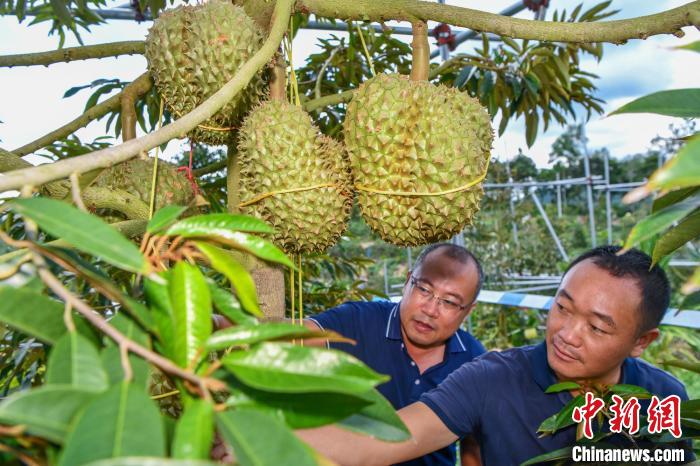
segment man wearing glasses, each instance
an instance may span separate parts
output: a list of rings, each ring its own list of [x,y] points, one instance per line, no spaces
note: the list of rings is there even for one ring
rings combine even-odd
[[[418,401],[422,394],[434,388],[462,364],[485,352],[483,345],[471,335],[459,327],[474,308],[483,280],[482,268],[476,258],[465,248],[447,243],[440,243],[426,247],[417,259],[413,270],[408,273],[400,303],[380,302],[350,302],[306,319],[305,324],[308,328],[332,330],[356,341],[356,345],[341,343],[329,343],[330,347],[337,348],[353,355],[378,372],[392,376],[390,381],[377,388],[397,410]],[[455,465],[456,449],[453,444],[414,460],[400,464],[414,466]],[[460,443],[462,466],[480,465],[478,446],[470,436]]]

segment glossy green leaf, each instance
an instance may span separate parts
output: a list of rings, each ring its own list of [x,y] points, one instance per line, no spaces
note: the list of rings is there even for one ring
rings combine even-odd
[[[665,163],[662,167],[652,174],[646,186],[650,190],[660,189],[667,190],[696,186],[700,186],[700,137],[695,137],[682,147],[676,155]]]
[[[119,312],[110,319],[109,322],[114,328],[131,340],[139,344],[140,345],[150,349],[151,345],[150,336],[135,323],[133,319],[132,319],[123,312]],[[105,339],[108,344],[113,344],[113,340],[109,339]]]
[[[282,422],[275,418],[259,412],[247,409],[240,409],[235,411],[227,411],[216,414],[217,424],[224,439],[233,446],[236,458],[242,466],[274,466],[278,465],[315,466],[316,462],[310,452]]]
[[[411,438],[411,433],[397,414],[393,406],[376,390],[372,390],[362,396],[371,403],[362,409],[358,412],[339,422],[338,425],[343,428],[370,436],[377,439],[390,442],[399,442],[407,440]]]
[[[231,394],[226,401],[226,406],[236,409],[247,408],[264,412],[272,416],[277,416],[292,429],[312,428],[334,423],[342,420],[353,414],[358,412],[371,402],[358,395],[352,395],[336,393],[300,393],[296,394],[271,392],[254,389],[239,382],[232,375],[225,380],[231,389]]]
[[[100,354],[102,365],[108,377],[109,385],[114,385],[118,384],[124,380],[124,373],[120,348],[114,345],[102,350]],[[133,384],[140,389],[146,390],[149,384],[150,370],[149,364],[142,358],[132,353],[130,353],[128,358],[132,373]]]
[[[14,288],[6,286],[0,286],[0,321],[20,331],[49,344],[55,344],[67,331],[63,318],[64,308],[63,303],[53,300],[38,292],[27,288]],[[94,334],[88,324],[74,314],[74,322],[79,333],[92,341],[96,341]]]
[[[96,256],[115,266],[131,272],[142,273],[147,272],[147,264],[144,257],[136,246],[120,233],[97,217],[86,213],[64,202],[52,199],[38,197],[34,198],[17,199],[9,203],[12,209],[33,220],[44,230],[50,234],[65,241],[80,251]]]
[[[95,461],[89,463],[83,466],[220,466],[222,463],[202,460],[184,460],[170,459],[159,457],[140,457],[131,457],[113,458]]]
[[[611,392],[619,395],[634,396],[640,398],[647,398],[651,397],[651,393],[647,390],[642,387],[637,386],[628,384],[616,384],[609,388]]]
[[[574,382],[566,381],[549,386],[545,391],[545,393],[555,393],[565,391],[575,390],[580,389],[580,385]]]
[[[564,460],[571,458],[572,454],[573,447],[565,447],[554,451],[539,455],[524,462],[519,465],[522,466],[527,466],[539,464],[547,462],[557,461]]]
[[[306,392],[366,393],[376,385],[387,381],[388,377],[375,372],[354,357],[339,351],[320,348],[295,346],[281,343],[259,343],[247,351],[234,351],[222,359],[224,367],[244,383],[255,388],[276,392],[297,393]]]
[[[262,318],[263,314],[259,307],[255,285],[254,281],[246,269],[225,251],[221,249],[204,242],[196,242],[197,246],[200,250],[208,259],[211,263],[212,267],[227,277],[236,291],[237,296],[240,302],[248,312]]]
[[[212,404],[208,401],[199,399],[192,402],[185,408],[184,413],[177,422],[174,438],[173,445],[172,457],[178,459],[208,459],[212,445],[214,432],[214,409]]]
[[[609,116],[626,113],[652,113],[676,117],[689,118],[695,118],[700,116],[700,89],[676,89],[661,91],[644,96],[629,103],[612,112]]]
[[[653,263],[658,263],[664,257],[672,253],[688,242],[697,238],[700,234],[700,209],[697,209],[681,220],[676,226],[666,232],[656,241],[652,255]]]
[[[674,47],[675,49],[680,50],[686,50],[700,53],[700,41],[696,41],[691,43],[690,43],[679,46]]]
[[[172,225],[177,219],[187,208],[182,206],[174,205],[169,205],[160,209],[154,213],[152,218],[148,221],[146,232],[152,234],[157,233]]]
[[[289,340],[298,339],[321,338],[328,339],[332,341],[340,341],[351,342],[352,340],[347,339],[334,332],[310,330],[306,327],[283,322],[272,322],[254,326],[239,325],[221,330],[214,333],[207,341],[206,345],[208,350],[219,350],[234,346],[248,345],[264,341],[277,340]]]
[[[291,260],[279,248],[269,241],[249,233],[233,231],[228,234],[227,237],[210,237],[221,243],[251,254],[261,259],[271,262],[279,263],[288,267],[294,269],[295,267]]]
[[[237,232],[260,233],[264,234],[273,232],[273,229],[266,223],[256,218],[251,216],[223,213],[214,213],[216,214],[199,215],[190,217],[182,220],[173,225],[168,229],[167,234],[171,236],[181,236],[190,238],[194,237],[205,238],[217,238],[234,240],[231,234]]]
[[[553,434],[560,429],[571,425],[575,423],[572,418],[572,414],[575,408],[581,406],[585,403],[584,395],[578,395],[571,399],[559,412],[554,414],[542,422],[538,429],[538,432],[547,435]]]
[[[168,283],[170,280],[170,272],[162,272],[158,275],[164,282],[160,283],[152,279],[144,278],[144,290],[148,301],[152,308],[152,313],[154,325],[157,330],[161,353],[171,359],[175,359],[174,350],[175,343],[173,320],[173,314],[168,287]]]
[[[51,385],[47,385],[32,389],[14,393],[0,403],[0,423],[10,425],[25,425],[28,433],[44,438],[56,443],[62,443],[72,421],[78,411],[100,394],[96,392],[71,386]]]
[[[681,201],[700,191],[700,186],[696,186],[694,187],[684,188],[671,191],[654,199],[652,207],[652,213],[656,213],[664,208]]]
[[[176,363],[185,368],[198,356],[203,356],[200,352],[212,331],[212,305],[208,287],[204,277],[199,268],[186,262],[180,262],[172,269],[168,287],[172,310],[174,337],[173,349]]]
[[[625,244],[625,248],[631,248],[643,241],[649,239],[662,232],[685,217],[700,205],[700,194],[696,194],[679,202],[671,205],[657,212],[646,217],[635,225],[628,236]]]
[[[88,404],[73,424],[66,438],[63,452],[59,462],[59,466],[81,465],[96,460],[124,456],[165,456],[165,442],[161,418],[158,409],[143,390],[125,382],[114,386]]]
[[[58,340],[51,351],[47,364],[46,383],[51,384],[60,384],[100,391],[106,390],[108,386],[107,375],[102,366],[99,354],[97,350],[90,341],[75,332],[68,332]]]
[[[233,293],[225,290],[218,286],[213,280],[207,279],[213,303],[216,309],[229,320],[234,324],[251,326],[259,323],[257,319],[243,310]]]
[[[692,310],[697,309],[700,305],[700,292],[695,292],[685,297],[679,306],[679,310]]]

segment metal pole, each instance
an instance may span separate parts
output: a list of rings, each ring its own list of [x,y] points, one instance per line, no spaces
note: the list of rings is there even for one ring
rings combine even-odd
[[[609,163],[609,159],[607,151],[604,151],[604,173],[606,184],[605,198],[606,204],[606,224],[607,228],[608,244],[612,244],[613,239],[612,236],[612,223],[611,200],[610,182]]]
[[[562,218],[562,189],[560,183],[559,185],[560,178],[560,174],[556,172],[556,179],[557,183],[556,187],[557,201],[557,214],[558,218]]]
[[[412,268],[412,252],[410,247],[408,248],[407,249],[407,258],[408,270],[411,270]]]
[[[386,258],[383,262],[383,266],[384,284],[385,295],[388,296],[389,294],[389,284],[388,271],[387,262]]]
[[[570,260],[568,255],[565,250],[548,217],[536,193],[536,191],[534,188],[530,190],[530,194],[539,212],[543,218],[550,233],[563,259],[567,262]]]
[[[594,213],[593,196],[589,154],[587,145],[587,141],[585,131],[585,125],[580,125],[581,139],[583,147],[584,165],[585,177],[589,180],[586,189],[589,218],[589,224],[591,239],[591,243],[592,247],[596,247],[597,243],[596,234]]]

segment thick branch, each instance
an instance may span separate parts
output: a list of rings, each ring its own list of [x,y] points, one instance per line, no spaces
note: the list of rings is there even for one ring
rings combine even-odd
[[[0,173],[32,167],[34,166],[15,154],[0,148]],[[68,182],[64,180],[48,183],[40,188],[46,194],[53,198],[63,199],[67,195],[70,188]]]
[[[226,159],[219,161],[203,167],[193,170],[194,176],[198,177],[219,171],[220,170],[227,167],[227,163],[228,163]]]
[[[165,142],[178,137],[184,137],[188,131],[217,112],[220,108],[246,86],[257,72],[269,61],[281,43],[291,12],[293,0],[278,0],[273,17],[273,25],[269,36],[259,51],[239,69],[235,76],[218,91],[186,115],[156,131],[140,138],[124,142],[120,145],[97,151],[81,156],[63,160],[55,163],[17,171],[0,178],[0,192],[17,188],[27,185],[36,185],[66,177],[73,173],[82,173],[98,168],[105,168],[127,160],[142,152],[147,151]]]
[[[92,186],[84,190],[81,197],[88,208],[93,209],[104,208],[114,210],[122,213],[129,219],[148,219],[149,213],[149,206],[137,196],[128,192],[123,190]]]
[[[146,93],[152,84],[148,73],[144,73],[126,87],[123,91],[96,105],[88,110],[80,116],[63,126],[43,136],[38,139],[12,151],[16,155],[21,156],[29,154],[49,145],[56,141],[65,137],[86,126],[92,121],[101,117],[111,111],[115,111],[119,109],[121,105],[121,97],[124,92],[131,87],[136,87],[143,89],[147,86]]]
[[[302,104],[302,108],[308,112],[311,112],[322,108],[328,106],[350,101],[355,93],[356,89],[352,89],[340,93],[328,95],[323,97],[307,101]]]
[[[700,11],[700,1],[694,1],[683,6],[660,13],[631,19],[611,21],[574,23],[527,20],[508,17],[472,9],[415,0],[395,0],[391,1],[357,0],[350,2],[346,0],[300,0],[297,4],[298,9],[321,16],[344,19],[380,21],[401,20],[413,22],[417,19],[425,21],[432,20],[479,31],[490,32],[504,36],[547,41],[570,42],[604,42],[621,43],[629,39],[644,39],[650,36],[661,34],[677,34],[682,27],[692,25],[699,26],[697,16]]]
[[[413,31],[412,52],[412,60],[411,81],[424,81],[428,79],[430,55],[430,50],[428,40],[426,23],[422,21],[417,21],[412,24]]]
[[[121,94],[121,99],[122,137],[123,141],[134,139],[136,136],[136,130],[137,116],[135,106],[137,100],[151,89],[152,85],[152,81],[146,78],[144,79],[139,78],[129,85],[125,87]]]
[[[145,41],[125,41],[119,42],[86,46],[74,47],[43,52],[0,56],[0,67],[26,66],[41,65],[47,66],[54,63],[97,58],[114,57],[122,55],[144,54],[145,48]]]

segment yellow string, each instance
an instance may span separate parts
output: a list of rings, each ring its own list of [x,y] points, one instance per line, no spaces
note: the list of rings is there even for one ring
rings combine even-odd
[[[341,190],[341,186],[333,183],[325,183],[307,187],[295,188],[288,189],[284,190],[280,190],[272,191],[265,193],[259,195],[247,201],[240,203],[238,207],[240,208],[245,207],[249,205],[254,204],[268,197],[274,196],[279,194],[283,194],[317,189],[325,187],[335,187]]]
[[[294,272],[292,268],[290,268],[290,290],[291,300],[290,298],[291,304],[291,314],[292,324],[296,324],[295,317],[295,276]]]
[[[359,25],[356,22],[356,28],[359,35],[364,52],[369,65],[372,76],[375,76],[376,74],[372,59],[365,42],[364,35]]]
[[[302,285],[303,280],[302,267],[302,255],[300,254],[298,255],[299,261],[299,267],[298,271],[299,277],[298,276],[299,296],[299,321],[300,325],[303,325],[304,313],[303,308]],[[302,338],[301,342],[301,346],[304,346],[304,341]]]
[[[157,177],[158,164],[159,156],[159,152],[160,146],[157,146],[155,152],[152,182],[150,198],[149,213],[149,221],[152,217],[154,212],[155,200],[155,196]],[[164,109],[164,101],[161,97],[159,115],[158,129],[161,129],[162,125],[162,121]]]
[[[483,181],[487,174],[490,161],[490,158],[487,158],[486,168],[485,168],[484,173],[474,180],[462,186],[448,190],[436,192],[431,192],[427,193],[423,192],[397,191],[390,191],[380,190],[360,185],[354,185],[355,189],[362,191],[371,192],[377,194],[400,196],[439,196],[463,191],[468,189]]]
[[[293,61],[293,22],[294,18],[292,15],[290,18],[290,31],[288,41],[289,43],[288,54],[290,70],[290,78],[293,92],[292,93],[294,97],[294,102],[297,106],[301,106],[300,101],[299,94],[298,85],[294,68]]]

